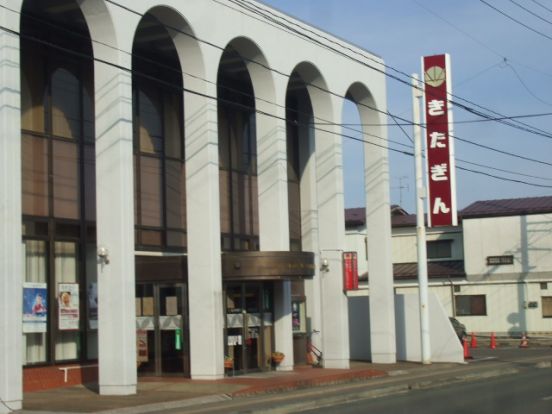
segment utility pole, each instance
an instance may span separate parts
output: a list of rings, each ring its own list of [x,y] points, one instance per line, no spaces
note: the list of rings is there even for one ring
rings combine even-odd
[[[423,182],[421,123],[420,110],[420,102],[422,95],[417,74],[413,74],[412,79],[413,97],[412,101],[413,105],[413,126],[415,149],[416,202],[417,228],[417,263],[419,288],[420,334],[421,338],[422,364],[431,364],[431,359],[430,333],[429,322],[428,293],[427,257],[426,244],[426,239],[424,213],[424,205],[426,197],[426,189]]]

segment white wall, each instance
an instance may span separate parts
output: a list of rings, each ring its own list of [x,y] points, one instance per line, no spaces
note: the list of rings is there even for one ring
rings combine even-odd
[[[454,316],[453,297],[460,295],[485,295],[487,314],[480,316],[456,316],[458,320],[465,324],[468,332],[507,334],[516,336],[525,331],[532,333],[552,333],[552,318],[543,318],[542,313],[542,297],[552,296],[552,214],[472,219],[464,219],[461,227],[452,228],[428,229],[427,240],[453,239],[451,260],[464,260],[467,279],[441,280],[430,280],[430,291],[437,296],[447,315]],[[393,263],[409,263],[416,262],[416,242],[415,227],[393,228]],[[359,253],[359,274],[366,271],[364,260],[364,228],[356,228],[347,230],[347,248]],[[417,280],[395,282],[395,290],[397,294],[417,294]],[[514,265],[486,266],[486,257],[501,255],[514,255]],[[451,293],[451,282],[455,285],[459,291]],[[537,308],[528,307],[529,302],[536,302]],[[541,289],[541,282],[547,283],[547,289]],[[350,349],[356,349],[354,343]]]
[[[416,238],[416,227],[402,227],[400,228],[394,228],[392,241],[393,247],[393,263],[412,263],[417,261]],[[463,260],[463,245],[462,232],[461,228],[455,227],[447,227],[436,229],[426,229],[426,241],[447,240],[453,240],[452,245],[452,256],[443,260]]]
[[[430,321],[429,320],[431,362],[449,362],[464,363],[463,350],[457,335],[452,326],[445,311],[436,296],[430,291],[428,297],[428,301]],[[420,330],[419,295],[405,294],[407,295],[396,295],[397,339],[397,359],[408,361],[421,362],[422,358]]]
[[[493,282],[486,283],[482,282],[472,283],[455,280],[454,285],[459,289],[453,296],[466,295],[485,295],[487,314],[479,316],[455,316],[459,321],[466,325],[467,332],[490,334],[492,332],[503,335],[518,335],[523,332],[536,333],[552,333],[552,318],[544,318],[542,314],[542,297],[552,296],[552,278],[546,285],[548,289],[541,289],[540,282],[521,283],[517,282]],[[453,316],[453,307],[450,283],[448,281],[430,283],[430,291],[438,297],[448,316]],[[413,283],[396,283],[396,294],[417,294],[418,287]],[[537,302],[537,308],[528,307],[529,302]]]
[[[465,259],[465,269],[469,279],[476,278],[502,276],[519,279],[541,277],[551,277],[552,273],[552,214],[488,218],[470,219],[463,219]],[[505,255],[514,255],[514,265],[487,266],[486,261],[487,256],[502,256]],[[539,275],[540,272],[551,272],[547,275]]]
[[[395,310],[396,320],[397,360],[421,362],[421,345],[419,321],[418,295],[414,293],[414,288],[408,294],[395,294]],[[432,362],[463,362],[463,352],[460,342],[449,321],[447,312],[441,305],[438,296],[430,290],[429,299],[430,312],[431,356]],[[367,288],[354,292],[349,292],[348,296],[349,306],[349,323],[351,335],[350,347],[351,359],[356,360],[372,360],[370,344],[370,326],[365,315],[369,312],[369,305],[370,299]]]

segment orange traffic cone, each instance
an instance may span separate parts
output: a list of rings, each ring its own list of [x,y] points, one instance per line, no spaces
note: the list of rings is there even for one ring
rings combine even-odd
[[[475,335],[472,331],[471,336],[470,347],[473,349],[477,348],[477,340]]]
[[[519,348],[528,348],[528,339],[525,332],[524,332],[521,339],[519,346]]]
[[[470,355],[468,343],[467,339],[463,339],[463,343],[464,359],[472,359],[472,356]]]
[[[496,341],[495,333],[493,332],[491,333],[490,342],[490,348],[492,349],[496,349],[497,346]]]

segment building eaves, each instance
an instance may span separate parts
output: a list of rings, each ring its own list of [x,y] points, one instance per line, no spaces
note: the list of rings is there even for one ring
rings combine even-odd
[[[460,211],[459,215],[464,219],[491,217],[512,216],[538,214],[552,213],[552,196],[537,197],[492,200],[476,201]]]
[[[430,279],[466,278],[466,274],[464,268],[464,260],[450,260],[448,261],[438,261],[428,262],[427,267],[429,280]],[[393,272],[394,280],[412,280],[417,279],[417,262],[410,262],[408,263],[397,263],[393,264]],[[368,273],[366,272],[359,276],[359,280],[368,280]]]

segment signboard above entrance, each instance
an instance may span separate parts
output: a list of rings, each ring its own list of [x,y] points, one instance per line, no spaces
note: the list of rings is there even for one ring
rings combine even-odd
[[[224,280],[290,280],[312,278],[315,273],[314,254],[310,252],[230,252],[222,254],[222,275]]]

